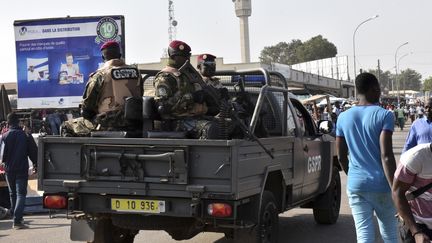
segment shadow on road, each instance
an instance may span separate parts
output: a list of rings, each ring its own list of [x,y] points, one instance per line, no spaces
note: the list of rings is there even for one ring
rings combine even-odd
[[[279,242],[288,242],[286,243],[295,242],[320,243],[325,242],[356,242],[356,236],[354,222],[352,216],[347,214],[340,215],[336,224],[330,225],[322,225],[315,223],[314,218],[312,214],[300,214],[290,217],[285,217],[281,216],[279,219]],[[375,242],[378,243],[382,242],[375,217],[376,233],[376,238]],[[224,238],[220,238],[214,243],[231,243],[232,241]]]

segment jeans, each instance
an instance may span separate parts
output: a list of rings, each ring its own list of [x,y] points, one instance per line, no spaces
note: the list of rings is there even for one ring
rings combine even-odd
[[[24,173],[7,173],[6,178],[9,190],[11,203],[11,213],[14,217],[14,223],[21,223],[23,218],[23,213],[25,206],[25,202],[27,193],[28,177],[28,172]]]
[[[390,192],[386,193],[366,192],[351,192],[347,189],[347,193],[355,224],[358,243],[375,243],[375,227],[373,221],[374,212],[376,214],[382,239],[386,243],[393,243],[398,242],[398,223],[396,217],[395,218],[396,210]]]
[[[50,125],[50,128],[53,135],[59,135],[59,129],[61,125],[61,119],[59,115],[55,113],[53,114],[48,115],[47,119]]]

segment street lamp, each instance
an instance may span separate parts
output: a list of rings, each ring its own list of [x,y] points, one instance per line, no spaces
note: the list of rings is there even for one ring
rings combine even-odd
[[[398,75],[398,71],[397,54],[399,49],[403,46],[408,44],[408,42],[406,42],[402,44],[396,49],[395,56],[395,64],[396,74],[395,79],[397,87],[397,98],[398,106],[400,105],[399,88]]]
[[[399,71],[399,66],[401,59],[402,59],[407,56],[413,53],[414,52],[409,52],[411,53],[407,53],[403,55],[400,57],[399,58],[397,64],[397,68]],[[403,87],[404,91],[403,92],[405,98],[405,88],[406,90],[405,85],[405,78],[403,81]]]
[[[356,33],[360,26],[365,23],[378,17],[379,17],[379,15],[375,15],[365,20],[358,25],[355,30],[353,34],[353,50],[354,68],[354,87],[355,85],[356,71],[356,63],[355,46],[355,39]],[[355,87],[354,88],[355,96],[356,99],[357,97],[357,92]]]

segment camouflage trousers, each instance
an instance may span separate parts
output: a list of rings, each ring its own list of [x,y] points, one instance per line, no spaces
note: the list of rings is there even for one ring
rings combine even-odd
[[[62,124],[61,129],[61,136],[72,136],[77,137],[90,136],[92,131],[119,131],[136,132],[141,133],[142,125],[137,123],[131,122],[124,119],[124,113],[121,109],[117,111],[113,111],[97,115],[94,121],[91,121],[82,117],[74,119],[71,121],[67,121]]]
[[[202,119],[190,118],[185,118],[178,120],[164,120],[154,128],[158,129],[156,130],[168,131],[185,132],[187,138],[198,139],[219,139],[219,126],[215,121]]]
[[[66,136],[81,137],[90,136],[90,133],[96,129],[96,125],[93,122],[82,117],[67,121],[66,121],[61,125],[60,132],[61,136]]]

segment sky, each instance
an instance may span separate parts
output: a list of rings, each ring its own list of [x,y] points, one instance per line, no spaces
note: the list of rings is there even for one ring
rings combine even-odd
[[[355,35],[356,67],[363,70],[376,69],[378,60],[380,60],[382,70],[394,73],[396,48],[407,41],[409,43],[399,49],[397,59],[401,58],[399,64],[399,71],[409,68],[417,71],[425,78],[432,76],[432,32],[430,28],[432,21],[432,1],[428,0],[407,1],[403,0],[325,0],[303,0],[299,1],[285,0],[252,0],[252,14],[249,20],[251,61],[258,61],[261,50],[267,46],[271,46],[283,41],[289,42],[293,39],[307,40],[319,34],[337,46],[338,56],[348,55],[350,72],[353,75],[353,35],[356,28],[363,21],[377,14],[380,16],[360,26]],[[10,1],[0,11],[0,28],[2,32],[0,43],[3,50],[0,60],[1,82],[17,82],[16,71],[15,44],[13,24],[14,20],[34,19],[73,16],[125,15],[126,59],[127,63],[141,63],[158,62],[168,44],[168,0],[104,0],[77,0],[71,1],[43,0],[33,1]],[[241,63],[239,24],[239,19],[235,16],[234,3],[230,0],[174,0],[174,16],[178,22],[176,39],[183,40],[191,46],[193,54],[210,53],[223,58],[225,63]]]

